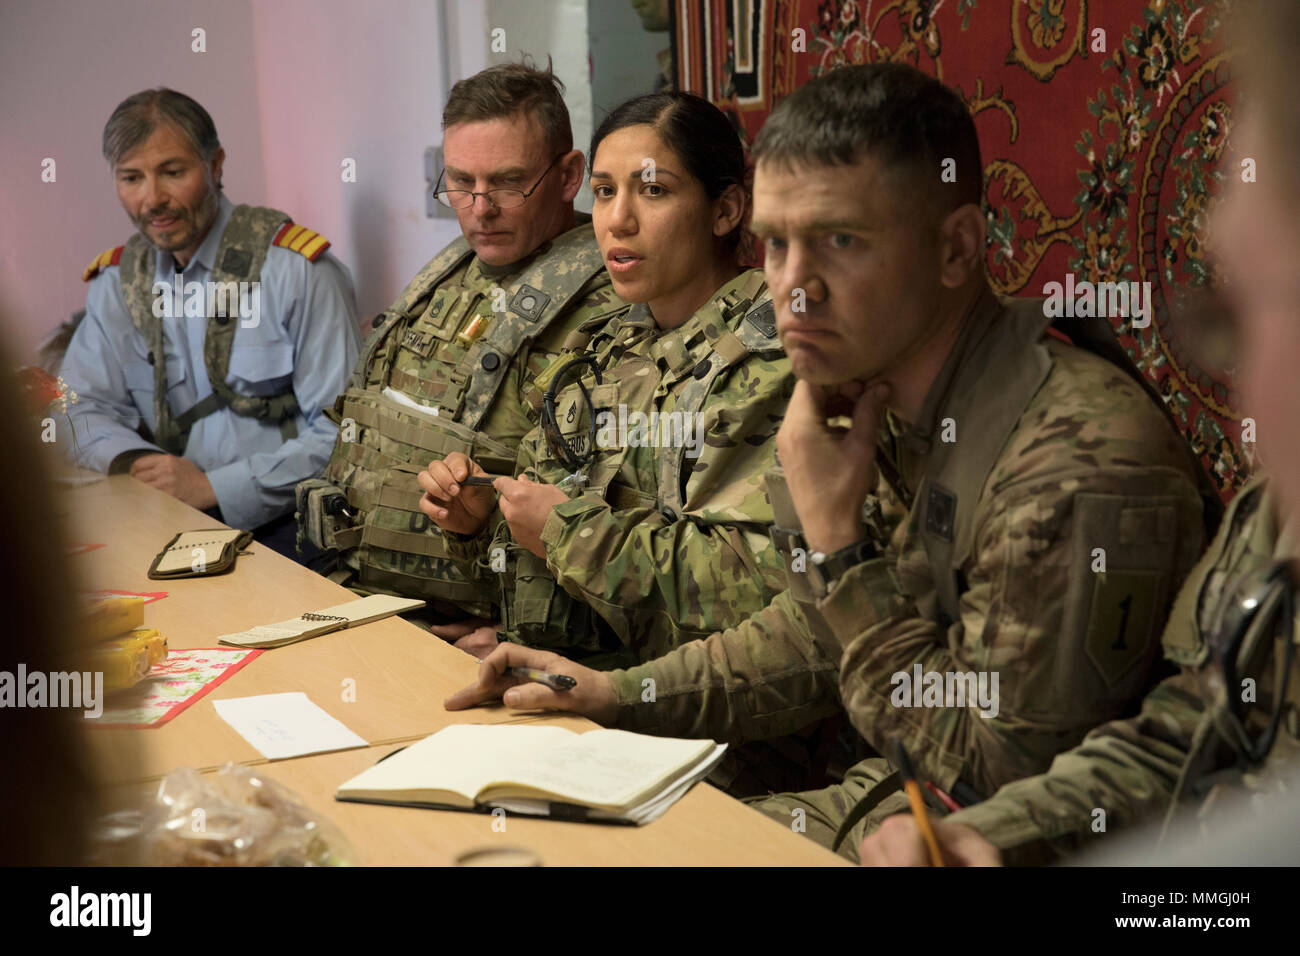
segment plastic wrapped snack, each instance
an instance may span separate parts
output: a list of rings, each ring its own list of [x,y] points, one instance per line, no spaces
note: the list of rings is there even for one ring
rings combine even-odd
[[[87,601],[83,609],[83,621],[80,632],[84,644],[93,644],[115,637],[142,625],[146,598],[137,596],[103,597]]]
[[[150,670],[166,659],[168,652],[167,639],[157,629],[141,627],[100,643],[84,652],[83,669],[103,672],[106,691],[113,692],[130,688],[146,677]]]
[[[150,649],[144,642],[127,638],[119,638],[101,643],[85,655],[83,668],[92,672],[102,672],[104,676],[104,687],[108,693],[130,688],[146,676],[150,667]]]
[[[168,653],[168,647],[166,637],[155,628],[139,627],[115,640],[131,646],[142,646],[147,650],[148,668],[151,669],[166,660]]]
[[[332,823],[304,806],[292,792],[251,768],[228,764],[215,774],[204,775],[186,767],[172,772],[161,781],[153,805],[142,811],[123,811],[105,818],[98,827],[96,862],[115,863],[131,862],[168,866],[353,866],[356,857],[350,844]]]

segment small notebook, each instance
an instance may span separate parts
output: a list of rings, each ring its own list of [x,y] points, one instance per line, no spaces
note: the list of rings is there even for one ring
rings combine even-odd
[[[239,553],[253,542],[253,533],[236,529],[210,529],[177,533],[155,557],[148,571],[148,577],[155,580],[188,577],[220,575],[231,570]]]
[[[572,821],[644,824],[658,817],[718,763],[727,747],[710,740],[688,740],[644,735],[602,728],[579,734],[561,727],[529,725],[453,725],[392,755],[338,787],[335,798],[341,801],[487,812],[497,808],[521,815],[544,816]]]
[[[373,595],[318,611],[305,613],[294,619],[258,626],[245,631],[219,636],[219,643],[238,647],[275,648],[335,631],[358,626],[424,606],[424,600],[398,598],[385,595]]]

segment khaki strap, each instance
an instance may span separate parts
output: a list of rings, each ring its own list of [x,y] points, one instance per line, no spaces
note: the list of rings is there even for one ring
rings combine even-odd
[[[767,496],[773,510],[773,522],[767,531],[776,550],[782,557],[786,572],[788,589],[792,597],[801,604],[810,622],[816,627],[822,616],[814,607],[817,599],[809,574],[792,570],[794,549],[806,546],[802,536],[802,528],[782,470],[777,466],[765,474],[765,485]]]
[[[713,348],[723,359],[727,366],[733,365],[745,358],[750,351],[731,331],[726,331],[713,341]]]
[[[172,420],[171,427],[175,435],[174,441],[183,451],[187,444],[190,431],[196,422],[228,406],[219,393],[215,391]],[[299,410],[295,397],[289,392],[268,398],[262,408],[265,414],[256,415],[257,418],[267,418],[278,422],[282,440],[287,441],[295,439],[298,435],[295,417]]]
[[[458,418],[464,401],[466,388],[470,380],[470,376],[466,361],[468,354],[458,365],[447,372],[447,378],[444,391],[441,397],[441,402],[447,413],[454,419]],[[508,360],[502,359],[498,370],[505,370],[509,364]],[[466,427],[477,428],[477,422],[472,424],[466,423]]]
[[[797,532],[801,531],[801,524],[793,503],[783,472],[780,468],[774,468],[765,475],[768,495],[773,511],[773,526],[788,531]]]
[[[691,357],[686,348],[681,336],[670,332],[670,333],[653,344],[650,350],[652,356],[656,358],[663,357],[668,371],[675,373],[685,367],[690,361]]]
[[[490,585],[467,581],[456,581],[443,577],[436,579],[389,569],[379,568],[363,557],[359,577],[362,584],[368,587],[381,587],[396,594],[414,594],[429,595],[431,585],[437,588],[434,600],[451,602],[464,607],[472,606],[476,604],[493,605],[499,598],[497,591]],[[485,606],[482,612],[487,613],[491,610]]]
[[[413,513],[420,513],[419,503],[424,494],[418,485],[414,485],[415,479],[412,474],[413,489],[403,489],[393,484],[385,483],[378,493],[360,491],[354,484],[348,502],[361,510],[368,512],[376,507],[385,507]]]
[[[374,407],[347,400],[344,404],[344,418],[351,418],[360,425],[378,432],[385,437],[428,451],[445,455],[458,451],[468,454],[471,448],[467,443],[458,441],[432,425],[421,425],[405,422]]]
[[[448,557],[445,545],[440,534],[407,532],[366,525],[362,538],[362,544],[406,553],[419,554],[444,558]]]
[[[360,544],[363,532],[363,527],[359,526],[335,532],[334,537],[336,548],[341,551],[351,550]]]
[[[342,405],[342,414],[340,420],[350,418],[361,426],[377,430],[379,426],[379,419],[378,410],[370,406],[361,404],[345,396]]]
[[[592,332],[585,332],[581,329],[575,329],[568,334],[563,342],[561,352],[579,351],[585,349],[592,336]]]
[[[450,388],[450,381],[435,381],[422,378],[399,369],[393,369],[390,376],[390,384],[399,391],[416,394],[421,397],[433,400],[441,400]]]
[[[385,483],[378,497],[378,504],[382,507],[392,508],[415,513],[420,513],[419,503],[424,496],[424,492],[415,482],[415,476],[411,475],[411,479],[413,488],[405,489],[392,484]]]
[[[347,443],[345,455],[346,460],[350,463],[361,467],[367,470],[376,471],[397,466],[409,466],[414,464],[395,457],[378,450],[365,446],[358,442]]]

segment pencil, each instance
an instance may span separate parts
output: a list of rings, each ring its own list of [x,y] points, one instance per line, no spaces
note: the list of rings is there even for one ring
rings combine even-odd
[[[920,786],[915,776],[911,762],[906,752],[901,738],[895,738],[895,763],[903,781],[904,789],[907,794],[914,818],[927,845],[932,866],[944,867],[944,861],[926,809]]]

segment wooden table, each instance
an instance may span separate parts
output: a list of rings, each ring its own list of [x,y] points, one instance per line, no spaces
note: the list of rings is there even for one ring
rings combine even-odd
[[[299,690],[367,741],[377,744],[417,739],[453,722],[484,723],[518,720],[519,715],[500,707],[450,713],[443,710],[442,700],[475,679],[475,660],[425,631],[396,617],[266,652],[167,724],[146,730],[95,729],[97,770],[106,782],[156,778],[182,764],[201,769],[259,760],[262,756],[215,712],[211,700]],[[168,592],[168,597],[145,606],[145,625],[159,628],[174,649],[217,647],[216,637],[356,599],[354,594],[255,542],[228,574],[209,579],[150,580],[146,573],[154,556],[176,531],[226,527],[175,499],[124,475],[70,491],[72,500],[70,536],[77,543],[105,544],[73,558],[81,587]]]
[[[500,705],[450,713],[441,706],[446,696],[475,679],[476,661],[409,622],[391,618],[265,652],[163,727],[144,729],[96,729],[88,731],[90,750],[101,781],[137,788],[182,765],[211,772],[227,762],[267,766],[267,775],[295,791],[308,805],[336,823],[351,840],[361,862],[371,864],[449,864],[469,849],[508,845],[528,848],[550,865],[760,864],[835,865],[845,861],[706,784],[696,786],[662,818],[644,827],[613,827],[509,817],[502,832],[494,831],[492,816],[341,803],[332,798],[337,786],[394,749],[454,723],[546,722],[581,731],[597,726],[581,717],[516,712]],[[153,557],[176,531],[225,527],[175,499],[124,475],[60,492],[67,536],[73,543],[105,545],[71,558],[78,587],[169,592],[167,597],[146,606],[146,625],[161,629],[174,649],[217,646],[215,637],[353,599],[353,594],[255,542],[230,573],[216,578],[150,581],[146,573]],[[298,690],[369,742],[368,748],[268,762],[214,711],[212,700]],[[345,701],[344,685],[351,680],[356,701]]]

